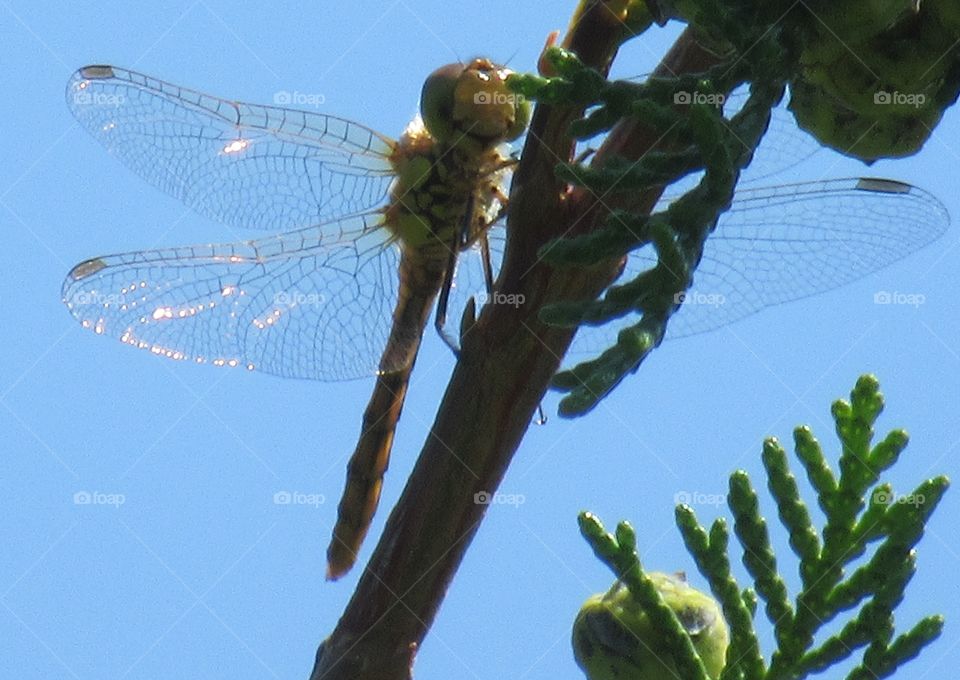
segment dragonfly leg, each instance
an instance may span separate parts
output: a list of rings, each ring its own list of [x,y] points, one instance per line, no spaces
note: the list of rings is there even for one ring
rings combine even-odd
[[[458,359],[461,347],[458,342],[446,329],[447,314],[450,294],[459,253],[469,242],[470,236],[470,228],[474,215],[474,201],[472,195],[467,203],[466,209],[459,230],[454,232],[450,248],[443,280],[438,299],[434,326],[437,332],[443,341],[451,350]]]
[[[457,257],[457,249],[451,249],[441,289],[439,295],[436,312],[434,325],[437,332],[443,341],[451,350],[458,359],[459,357],[460,347],[457,341],[446,329],[447,314],[449,299]]]
[[[485,233],[480,240],[482,266],[483,268],[485,287],[489,299],[493,292],[493,277],[492,264],[489,243]]]
[[[574,163],[579,164],[584,162],[590,157],[596,153],[596,149],[589,147],[585,149],[575,158]]]
[[[485,289],[489,300],[493,292],[494,280],[489,243],[485,229],[504,218],[507,212],[508,198],[498,184],[494,183],[488,188],[494,200],[500,203],[500,207],[495,218],[483,224],[476,231],[472,227],[473,220],[477,218],[475,214],[475,196],[469,198],[459,232],[454,234],[443,282],[438,299],[435,326],[437,332],[454,354],[459,357],[460,344],[446,329],[447,316],[450,291],[452,287],[457,258],[463,249],[478,241],[480,245]],[[501,169],[517,164],[517,159],[506,159],[495,169]],[[461,318],[460,337],[469,331],[472,321],[466,326]]]

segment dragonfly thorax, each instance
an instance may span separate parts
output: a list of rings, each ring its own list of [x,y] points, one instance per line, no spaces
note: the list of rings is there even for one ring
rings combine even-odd
[[[404,247],[419,251],[421,255],[446,259],[452,248],[460,249],[470,244],[497,219],[504,204],[505,190],[504,186],[505,174],[512,161],[498,146],[482,150],[450,144],[437,140],[427,129],[419,115],[409,126],[399,141],[391,160],[397,175],[391,191],[391,200],[385,211],[385,222],[400,239]]]

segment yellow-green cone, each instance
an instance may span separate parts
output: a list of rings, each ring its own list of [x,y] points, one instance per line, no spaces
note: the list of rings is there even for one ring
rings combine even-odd
[[[916,0],[820,0],[807,3],[807,8],[813,16],[811,25],[815,31],[825,37],[830,37],[848,44],[859,43],[889,29],[898,23],[916,13]]]
[[[625,586],[618,582],[609,592],[592,596],[582,606],[574,624],[573,643],[576,660],[590,680],[676,680],[679,676],[669,652],[656,648],[657,643],[647,616]],[[727,625],[717,602],[711,597],[689,586],[682,577],[653,572],[649,574],[667,605],[675,612],[686,630],[710,677],[716,680],[724,667],[729,635]]]
[[[955,0],[923,0],[923,7],[930,10],[947,30],[951,32],[960,40],[960,3]]]
[[[909,156],[917,152],[923,145],[942,116],[942,111],[935,107],[923,107],[910,117],[893,114],[875,116],[866,116],[847,109],[822,88],[802,82],[791,85],[791,97],[789,107],[793,113],[799,127],[811,133],[823,144],[841,153],[870,163],[880,158],[892,158]]]
[[[910,11],[900,16],[892,27],[854,42],[847,36],[818,31],[807,39],[802,47],[799,76],[791,84],[791,108],[799,126],[812,134],[822,143],[842,153],[870,162],[880,158],[904,157],[917,152],[927,140],[947,107],[955,101],[960,90],[960,35],[937,15],[959,13],[957,0],[949,0],[949,9],[939,0],[924,0],[919,12]]]

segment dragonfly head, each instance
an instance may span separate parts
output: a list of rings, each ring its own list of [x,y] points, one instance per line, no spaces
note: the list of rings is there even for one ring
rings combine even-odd
[[[428,131],[436,140],[453,145],[468,145],[486,148],[516,139],[523,133],[530,119],[530,103],[521,95],[513,93],[507,86],[506,79],[513,72],[484,58],[476,58],[466,64],[449,64],[434,71],[426,80],[421,94],[421,114]]]

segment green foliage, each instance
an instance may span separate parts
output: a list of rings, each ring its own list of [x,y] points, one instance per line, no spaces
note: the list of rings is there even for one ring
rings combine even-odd
[[[552,77],[515,76],[509,86],[526,97],[545,102],[575,103],[589,108],[589,113],[570,127],[573,137],[588,138],[607,131],[624,116],[640,117],[669,150],[645,154],[638,162],[614,161],[599,168],[571,162],[558,165],[557,175],[598,195],[639,194],[667,185],[692,172],[703,171],[701,183],[663,211],[649,215],[625,211],[611,212],[603,228],[585,236],[551,242],[540,253],[546,261],[561,266],[581,266],[623,256],[650,243],[658,255],[658,265],[630,281],[611,286],[600,300],[583,303],[559,303],[543,309],[541,319],[558,326],[598,325],[639,311],[641,320],[621,330],[616,344],[594,359],[556,376],[553,387],[570,393],[559,406],[563,415],[579,415],[589,410],[641,362],[662,341],[670,316],[679,308],[703,252],[704,242],[731,201],[739,174],[748,163],[769,123],[771,110],[783,98],[783,80],[777,74],[781,64],[779,48],[770,41],[761,41],[752,49],[757,61],[741,60],[722,64],[697,76],[650,79],[642,84],[605,81],[596,71],[584,67],[572,53],[552,48],[547,55],[556,75]],[[737,114],[727,119],[712,102],[749,81],[751,97]]]
[[[949,485],[945,476],[925,480],[908,495],[898,496],[880,476],[898,460],[907,443],[907,434],[896,429],[874,445],[874,424],[884,405],[875,377],[861,376],[852,392],[850,401],[836,401],[832,410],[841,447],[838,469],[833,470],[808,427],[798,427],[794,433],[795,451],[827,522],[819,529],[814,526],[783,447],[773,437],[764,442],[762,456],[769,491],[798,562],[801,589],[792,602],[780,572],[765,518],[760,515],[758,495],[746,472],[738,471],[730,476],[728,503],[734,519],[734,532],[743,550],[742,561],[754,584],[744,590],[732,574],[728,555],[729,529],[725,519],[717,519],[708,530],[700,524],[689,505],[676,507],[676,521],[687,547],[722,608],[731,633],[721,680],[798,680],[820,672],[859,652],[861,662],[846,676],[848,680],[889,677],[942,633],[943,617],[928,615],[907,631],[896,636],[894,613],[916,568],[916,546],[931,515]],[[580,516],[581,531],[599,558],[618,576],[613,593],[627,592],[634,602],[628,607],[623,593],[603,611],[619,613],[621,619],[606,619],[583,644],[584,623],[575,627],[574,645],[580,661],[586,648],[603,661],[591,665],[581,662],[591,680],[606,680],[610,669],[630,668],[609,657],[617,652],[629,662],[654,654],[675,661],[679,677],[705,679],[703,651],[657,595],[655,575],[643,573],[636,550],[636,537],[627,522],[619,524],[615,536],[607,533],[597,518],[586,512]],[[760,598],[778,644],[768,665],[761,652],[753,623]],[[818,646],[813,639],[823,626],[852,611],[838,632]],[[593,617],[611,593],[589,599],[580,614]],[[638,636],[638,609],[646,612],[648,624]],[[852,563],[865,556],[871,544],[876,546],[860,567],[852,568]],[[633,631],[634,649],[625,633]]]

